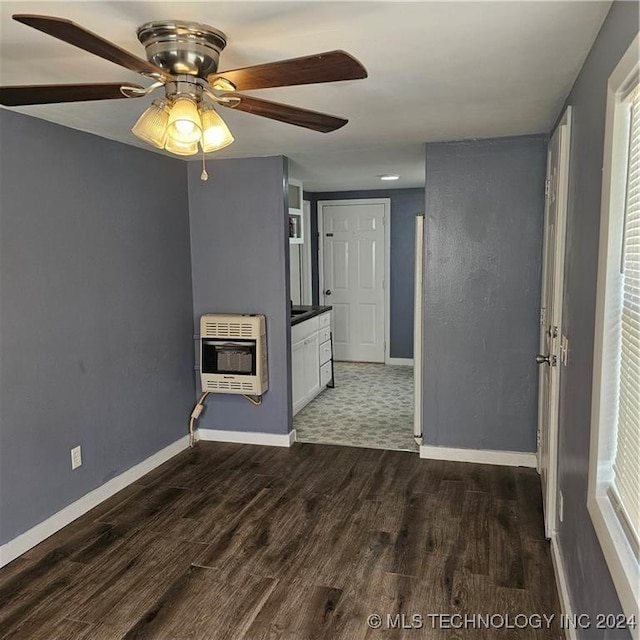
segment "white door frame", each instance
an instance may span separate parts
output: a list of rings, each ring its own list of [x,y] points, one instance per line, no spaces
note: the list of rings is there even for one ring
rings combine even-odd
[[[424,305],[425,231],[425,214],[420,214],[415,217],[415,229],[414,302],[414,346],[413,350],[414,410],[414,439],[420,447],[423,443],[423,369],[424,357],[423,331]]]
[[[323,303],[324,279],[324,239],[322,209],[323,205],[347,205],[355,203],[362,204],[384,204],[383,220],[384,234],[384,279],[383,283],[384,301],[384,364],[390,364],[390,257],[391,198],[372,198],[368,199],[356,198],[350,198],[341,200],[318,200],[316,210],[318,230],[318,260],[319,302]]]
[[[569,105],[565,111],[552,137],[557,133],[560,135],[560,149],[558,161],[558,174],[556,200],[556,235],[554,267],[555,267],[553,300],[554,318],[549,319],[550,324],[557,327],[557,337],[554,341],[554,352],[548,355],[557,357],[557,365],[553,370],[550,386],[550,403],[552,407],[552,417],[547,425],[543,424],[542,394],[539,392],[537,447],[537,466],[539,474],[546,463],[546,486],[542,486],[545,529],[547,537],[551,538],[556,531],[558,515],[558,456],[560,383],[561,367],[566,365],[566,360],[561,353],[561,344],[564,339],[562,319],[563,306],[566,246],[566,232],[572,109]],[[546,267],[545,257],[543,254],[542,288],[541,293],[541,311],[545,299]],[[557,186],[550,183],[551,168],[549,152],[545,188],[546,193]],[[550,202],[550,198],[546,196],[543,233],[546,239]],[[546,440],[548,445],[545,449],[540,445]],[[547,460],[541,459],[545,452]],[[543,324],[542,314],[539,323]]]

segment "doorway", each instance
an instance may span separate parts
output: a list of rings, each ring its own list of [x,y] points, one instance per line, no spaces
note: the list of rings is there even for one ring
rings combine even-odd
[[[317,204],[318,238],[319,303],[332,306],[332,325],[335,387],[322,393],[294,417],[298,441],[410,451],[419,450],[414,435],[414,358],[392,358],[390,351],[390,230],[391,198],[358,198],[341,200],[319,200]],[[413,234],[413,217],[405,209],[403,224],[407,227],[404,231],[410,238]],[[410,313],[413,292],[409,290],[401,302]],[[411,251],[403,252],[403,259],[412,260]],[[415,272],[414,265],[404,263],[409,272]]]
[[[571,116],[571,107],[568,107],[550,141],[548,149],[547,173],[545,185],[545,205],[539,351],[536,360],[539,366],[538,425],[538,469],[541,479],[546,537],[551,538],[555,533],[559,511],[563,508],[558,499],[558,449],[560,378],[562,366],[566,366],[568,346],[562,327],[566,224]]]

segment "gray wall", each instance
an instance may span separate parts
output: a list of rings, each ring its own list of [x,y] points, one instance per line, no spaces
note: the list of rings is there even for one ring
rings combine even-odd
[[[199,317],[205,313],[257,313],[266,315],[268,348],[269,390],[264,396],[262,406],[256,408],[240,396],[218,394],[209,396],[198,424],[202,428],[287,434],[292,421],[289,377],[290,373],[290,326],[288,314],[289,286],[287,263],[289,259],[288,220],[284,186],[287,176],[286,158],[277,157],[208,161],[209,181],[200,181],[201,167],[199,163],[189,163],[189,185],[193,286],[193,320],[195,333],[199,334]]]
[[[559,487],[564,497],[564,520],[559,529],[559,542],[567,573],[573,610],[592,615],[601,612],[620,613],[620,606],[586,507],[589,455],[591,396],[597,268],[606,94],[606,83],[611,72],[637,33],[640,18],[638,4],[634,2],[615,2],[589,54],[567,101],[573,108],[571,144],[564,303],[564,333],[568,336],[570,349],[568,366],[562,369],[560,407],[559,466]],[[614,639],[629,637],[625,632],[583,631],[580,638]]]
[[[532,452],[536,449],[537,371],[534,359],[537,350],[541,252],[546,154],[546,138],[539,136],[521,137],[426,145],[426,248],[424,350],[424,443],[439,446]]]
[[[4,543],[184,435],[193,399],[191,289],[186,167],[181,162],[5,110],[0,110],[2,180],[0,194],[0,543]],[[82,445],[83,466],[72,472],[70,465],[70,448]]]
[[[311,231],[312,255],[315,259],[312,264],[312,276],[313,298],[316,304],[318,300],[317,223],[317,200],[380,198],[391,198],[390,259],[390,358],[413,358],[413,304],[414,290],[414,220],[416,215],[424,212],[424,188],[414,189],[400,189],[305,193],[305,199],[309,199],[311,206]]]

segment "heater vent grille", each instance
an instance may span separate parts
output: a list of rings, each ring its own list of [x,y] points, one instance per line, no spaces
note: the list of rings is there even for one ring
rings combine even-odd
[[[205,331],[203,337],[238,338],[250,338],[254,337],[254,328],[253,324],[245,322],[231,322],[209,321],[205,321],[204,326]]]
[[[211,391],[227,391],[247,393],[250,394],[255,393],[255,385],[249,382],[229,381],[206,380],[206,390]]]

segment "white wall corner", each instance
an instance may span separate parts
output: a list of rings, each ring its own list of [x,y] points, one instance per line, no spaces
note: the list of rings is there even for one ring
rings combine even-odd
[[[467,462],[508,466],[535,468],[537,467],[537,459],[535,453],[507,451],[455,448],[426,445],[421,445],[420,450],[420,458],[426,459],[443,460],[459,462]]]
[[[177,441],[161,450],[95,489],[86,494],[77,500],[48,518],[0,547],[0,567],[4,566],[112,496],[176,455],[189,447],[189,436],[184,436]]]

